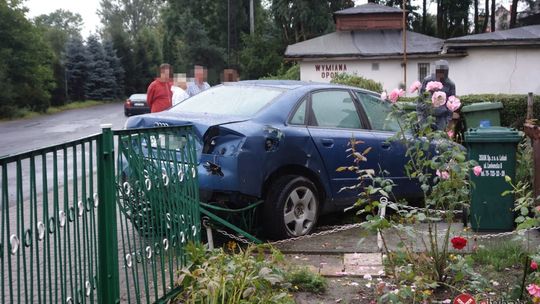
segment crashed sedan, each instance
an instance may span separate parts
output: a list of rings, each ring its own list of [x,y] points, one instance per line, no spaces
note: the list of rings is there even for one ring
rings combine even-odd
[[[233,208],[239,208],[257,200],[264,200],[262,212],[263,231],[272,238],[286,238],[304,235],[313,230],[320,215],[344,209],[355,204],[358,192],[340,190],[358,183],[358,176],[352,172],[336,172],[337,167],[351,165],[353,161],[347,150],[351,138],[361,141],[363,146],[371,149],[363,166],[379,171],[384,169],[397,185],[393,190],[397,197],[413,197],[419,195],[420,189],[405,176],[404,167],[406,161],[404,147],[397,142],[389,141],[397,129],[397,124],[385,120],[392,107],[380,99],[379,94],[347,86],[290,81],[243,81],[214,87],[190,98],[167,111],[129,118],[126,128],[136,128],[192,124],[197,137],[198,174],[202,201],[222,202]]]

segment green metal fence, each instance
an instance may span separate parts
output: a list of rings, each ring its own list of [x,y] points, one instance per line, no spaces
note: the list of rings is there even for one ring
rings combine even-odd
[[[0,303],[116,303],[120,302],[149,303],[164,299],[174,292],[174,278],[176,271],[185,264],[184,245],[190,240],[199,241],[200,230],[195,147],[194,138],[190,126],[137,130],[115,131],[105,128],[101,134],[68,143],[6,157],[0,158]]]

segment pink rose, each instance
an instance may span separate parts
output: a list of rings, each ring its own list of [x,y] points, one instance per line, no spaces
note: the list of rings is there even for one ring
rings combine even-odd
[[[534,284],[531,284],[527,286],[527,290],[531,296],[536,297],[540,297],[540,287],[538,285]]]
[[[403,89],[395,89],[391,91],[389,95],[389,98],[392,103],[394,103],[398,101],[399,97],[402,97],[404,94],[405,93]]]
[[[383,100],[387,100],[387,95],[386,91],[383,91],[380,96],[381,99]]]
[[[441,90],[443,88],[443,84],[441,82],[435,81],[429,81],[426,86],[426,90],[429,91],[433,92],[439,90]]]
[[[422,85],[422,83],[418,81],[416,81],[410,86],[409,91],[411,93],[413,93],[420,89]]]
[[[444,105],[446,102],[446,93],[445,93],[441,91],[436,91],[438,92],[434,92],[432,96],[432,103],[434,107],[438,107]]]
[[[448,134],[449,138],[453,138],[454,136],[455,135],[453,130],[449,130],[448,132],[447,130],[447,136]]]
[[[441,171],[437,170],[436,173],[436,175],[442,179],[449,179],[450,176],[448,172],[446,171]]]
[[[459,109],[461,105],[460,101],[457,97],[453,96],[448,97],[447,108],[453,112]]]
[[[473,168],[473,172],[475,176],[479,176],[480,175],[482,171],[482,167],[478,165]]]
[[[538,269],[538,265],[533,259],[530,264],[530,268],[533,270],[537,270]]]

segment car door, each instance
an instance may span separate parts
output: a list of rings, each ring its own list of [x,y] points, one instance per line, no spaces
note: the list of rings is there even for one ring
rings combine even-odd
[[[409,179],[406,174],[405,166],[408,161],[406,157],[406,147],[398,140],[390,140],[400,128],[398,123],[394,117],[389,116],[392,110],[391,105],[387,102],[382,100],[378,97],[366,92],[358,91],[354,92],[360,103],[361,109],[365,114],[369,123],[374,141],[378,143],[379,149],[379,163],[382,169],[387,173],[386,177],[392,179],[396,185],[393,190],[394,194],[398,197],[413,197],[417,195],[419,189],[416,180]]]
[[[361,162],[360,167],[378,170],[378,144],[370,131],[366,130],[367,122],[362,120],[358,110],[359,106],[356,100],[349,90],[343,89],[317,90],[311,93],[308,103],[310,114],[308,118],[308,130],[324,163],[332,192],[332,197],[337,205],[352,205],[359,192],[350,190],[340,191],[341,188],[352,186],[359,182],[357,173],[347,171],[337,172],[337,167],[354,165],[354,157],[348,157],[349,142],[352,138],[365,142],[356,147],[360,152],[369,147],[375,147],[367,156],[367,162]]]

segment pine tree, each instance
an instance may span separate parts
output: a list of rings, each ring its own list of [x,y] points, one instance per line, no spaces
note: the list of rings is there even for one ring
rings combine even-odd
[[[115,79],[116,85],[114,89],[114,97],[118,99],[125,97],[124,90],[124,78],[125,74],[120,60],[116,54],[116,50],[113,47],[112,41],[105,41],[104,46],[105,56],[110,68],[112,69]]]
[[[66,44],[65,59],[64,59],[67,77],[68,96],[71,101],[78,101],[86,99],[85,89],[85,85],[87,77],[88,64],[88,60],[85,47],[80,37],[76,36],[72,36]]]
[[[88,73],[87,74],[87,80],[84,86],[87,98],[95,100],[109,100],[114,99],[115,94],[116,82],[114,72],[109,65],[102,45],[97,36],[93,35],[87,38]]]

